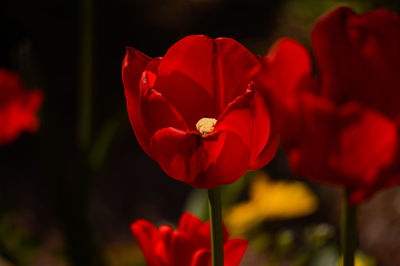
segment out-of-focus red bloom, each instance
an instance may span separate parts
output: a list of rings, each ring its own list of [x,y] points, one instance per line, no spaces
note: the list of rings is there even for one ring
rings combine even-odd
[[[169,176],[198,188],[212,188],[225,184],[232,183],[242,176],[246,170],[254,170],[262,167],[270,161],[275,154],[277,146],[277,137],[271,130],[270,114],[264,99],[259,93],[258,85],[252,81],[256,75],[263,72],[262,58],[255,56],[235,40],[227,38],[210,39],[206,36],[189,36],[175,43],[167,52],[163,58],[151,58],[132,48],[127,48],[122,70],[122,74],[129,117],[136,136],[144,151],[157,162]]]
[[[352,191],[351,203],[362,201],[381,188],[400,183],[398,125],[400,110],[400,19],[398,15],[384,9],[377,9],[358,16],[349,7],[339,7],[322,17],[316,24],[312,32],[312,44],[317,65],[317,78],[313,77],[311,61],[307,50],[295,41],[284,39],[277,43],[266,57],[266,63],[269,67],[269,74],[261,78],[264,84],[275,99],[273,106],[276,113],[282,120],[278,120],[278,130],[281,134],[282,144],[289,150],[289,159],[294,172],[298,175],[322,182],[347,187]]]
[[[0,144],[2,144],[14,141],[23,131],[35,132],[39,127],[39,121],[36,114],[41,105],[43,100],[43,96],[41,92],[37,90],[31,91],[27,91],[16,73],[0,68]]]
[[[143,252],[146,261],[149,266],[211,266],[210,227],[209,221],[204,223],[196,217],[189,213],[184,213],[181,218],[177,230],[173,230],[170,226],[166,225],[161,226],[157,229],[154,225],[147,221],[143,220],[138,220],[131,225],[131,230]],[[240,264],[241,259],[247,248],[248,243],[242,239],[229,239],[229,234],[224,226],[223,236],[224,248],[224,266],[236,266]]]

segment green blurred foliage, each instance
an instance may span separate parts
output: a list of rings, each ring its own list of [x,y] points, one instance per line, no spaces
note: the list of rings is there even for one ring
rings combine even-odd
[[[19,265],[29,265],[34,261],[37,250],[38,243],[32,237],[30,232],[14,226],[11,221],[11,217],[7,215],[0,215],[0,258],[12,265],[18,266]]]

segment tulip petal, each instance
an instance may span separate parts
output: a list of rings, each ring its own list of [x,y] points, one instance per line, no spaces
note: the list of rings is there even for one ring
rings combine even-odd
[[[276,131],[277,130],[273,130],[272,132],[271,130],[270,136],[267,143],[266,144],[263,149],[254,160],[250,162],[249,166],[249,170],[256,170],[262,168],[274,158],[278,149],[279,143],[279,136]]]
[[[170,74],[171,75],[165,76],[159,75],[156,82],[154,89],[161,93],[167,100],[182,116],[185,119],[186,123],[191,131],[196,131],[196,124],[201,118],[206,117],[213,118],[217,117],[217,112],[213,98],[198,84],[179,72],[175,71]]]
[[[336,107],[330,100],[307,93],[300,98],[299,113],[298,117],[299,121],[296,125],[301,125],[301,130],[295,129],[298,133],[292,141],[292,145],[288,155],[291,167],[296,174],[314,180],[331,184],[347,184],[346,178],[333,171],[337,169],[326,169],[331,156],[337,152],[336,150],[339,144],[339,139],[338,139],[340,127],[338,119],[335,113]]]
[[[205,137],[202,145],[203,151],[207,156],[204,165],[210,165],[205,171],[200,173],[194,180],[195,187],[208,189],[217,187],[226,184],[232,184],[244,175],[248,167],[251,154],[250,151],[239,135],[229,131],[219,131],[216,139]],[[218,153],[218,157],[214,156]]]
[[[346,101],[342,95],[349,88],[355,86],[351,82],[351,75],[358,74],[358,70],[354,71],[354,66],[350,58],[354,57],[353,52],[348,39],[346,26],[348,18],[355,15],[355,13],[350,7],[340,7],[330,12],[319,20],[314,27],[312,33],[311,38],[313,49],[316,59],[321,79],[321,94],[339,103]]]
[[[321,78],[323,95],[329,97],[339,104],[354,100],[376,109],[392,118],[398,114],[398,101],[400,94],[398,87],[400,83],[400,41],[400,16],[385,9],[377,9],[358,16],[349,7],[339,7],[321,18],[315,26],[312,33],[312,43]]]
[[[312,71],[312,67],[310,55],[305,47],[296,41],[289,38],[282,38],[275,43],[264,58],[267,65],[267,69],[259,74],[257,77],[259,81],[261,81],[265,88],[273,91],[273,94],[281,100],[284,100],[292,95],[294,95],[299,88],[298,83],[305,77],[311,75]]]
[[[178,229],[181,231],[191,234],[197,230],[203,223],[201,220],[192,214],[188,212],[185,212],[181,217],[179,223]]]
[[[211,251],[208,249],[199,249],[201,250],[197,250],[193,257],[192,261],[191,266],[211,266]]]
[[[270,114],[265,101],[257,89],[251,88],[244,95],[240,96],[227,106],[224,112],[218,120],[215,131],[224,130],[232,132],[240,136],[251,152],[249,167],[251,169],[259,169],[269,162],[275,154],[277,147],[277,138],[273,139],[274,143],[268,144],[270,137],[270,127],[271,125]],[[263,151],[263,156],[259,158],[259,156]],[[263,150],[269,148],[265,151]]]
[[[224,247],[225,260],[224,263],[225,266],[237,266],[239,265],[244,254],[248,246],[248,242],[243,239],[232,239],[228,241],[227,241]]]
[[[178,230],[174,232],[173,237],[172,251],[173,261],[173,265],[176,266],[186,266],[191,264],[193,256],[197,249],[197,243],[196,243],[191,239],[192,235],[193,234],[188,234],[178,229]]]
[[[217,98],[219,101],[220,111],[222,112],[229,103],[245,92],[251,80],[261,69],[262,65],[260,60],[243,46],[235,40],[228,38],[218,38],[215,40],[216,60],[214,67],[216,72],[216,79],[218,83],[217,88],[220,94]]]
[[[151,83],[148,79],[152,76],[156,76],[155,75],[144,70],[140,84],[141,96],[140,100],[141,112],[143,122],[146,127],[148,135],[151,136],[158,130],[167,127],[173,127],[185,131],[189,129],[185,121],[175,108],[163,97],[163,95],[152,88]]]
[[[254,103],[254,97],[255,91],[249,89],[245,94],[240,96],[227,106],[227,107],[219,118],[217,123],[215,127],[215,132],[224,130],[233,132],[239,136],[241,136],[243,141],[250,149],[252,146],[252,135],[253,117],[252,107]],[[264,137],[264,131],[267,131],[267,139],[264,141],[266,142],[268,138],[269,128],[268,126],[263,126],[269,124],[269,115],[265,121],[261,121],[263,125],[262,129],[267,128],[260,133]]]
[[[276,42],[265,57],[266,69],[258,74],[257,80],[265,99],[269,100],[268,104],[271,114],[273,127],[278,132],[271,132],[271,141],[268,143],[258,161],[260,162],[270,160],[277,145],[278,140],[276,134],[279,133],[283,146],[287,147],[291,147],[291,142],[298,134],[295,129],[301,128],[298,124],[298,111],[297,100],[298,94],[302,91],[312,91],[316,90],[316,82],[312,77],[312,67],[310,55],[305,47],[296,41],[288,38],[282,38]],[[255,163],[250,169],[257,169],[259,163]]]
[[[3,106],[9,102],[10,102],[18,97],[24,90],[24,86],[21,81],[17,73],[0,67],[0,106]]]
[[[391,187],[400,185],[400,180],[399,157],[399,155],[391,166],[383,170],[381,174],[376,179],[374,183],[366,187],[362,186],[356,187],[352,189],[348,199],[348,204],[352,205],[357,204],[369,198],[380,189],[390,188]]]
[[[340,134],[340,153],[337,160],[338,164],[331,167],[339,167],[342,171],[348,175],[358,179],[357,186],[367,186],[375,183],[382,170],[389,166],[394,159],[398,146],[397,128],[395,123],[386,117],[370,109],[364,108],[357,103],[349,103],[340,108],[339,115],[343,125]]]
[[[160,165],[163,170],[170,176],[176,179],[184,182],[197,188],[213,188],[225,184],[232,183],[242,176],[247,169],[250,155],[249,150],[238,135],[227,131],[221,131],[216,134],[211,134],[210,136],[202,137],[198,134],[184,132],[175,128],[168,127],[157,131],[150,140],[151,152],[155,155],[155,159]]]
[[[182,181],[189,184],[193,184],[195,176],[202,170],[204,159],[200,158],[207,155],[201,153],[199,148],[201,144],[201,135],[189,133],[173,128],[165,128],[156,132],[150,140],[150,147],[155,159],[166,174],[177,180]]]
[[[300,175],[322,182],[347,187],[351,189],[368,187],[374,184],[375,188],[381,171],[388,167],[394,159],[398,145],[397,130],[395,123],[386,117],[372,110],[353,102],[337,107],[331,102],[324,98],[309,95],[303,99],[301,111],[302,123],[302,134],[298,140],[298,145],[290,151],[289,158],[293,169]]]
[[[216,118],[230,101],[234,100],[238,96],[244,93],[253,75],[261,69],[261,64],[257,58],[241,45],[232,39],[225,38],[221,38],[214,40],[204,36],[188,36],[175,44],[169,49],[160,64],[159,69],[158,77],[155,88],[164,95],[185,119],[189,127],[194,131],[196,122],[203,117],[211,117]]]
[[[32,133],[38,130],[40,122],[37,116],[37,112],[42,104],[44,96],[40,90],[26,90],[25,86],[16,72],[0,68],[0,144],[8,143],[14,141],[22,132],[27,131]]]
[[[216,117],[217,113],[214,97],[214,78],[213,67],[214,41],[206,36],[188,36],[174,44],[167,52],[163,58],[159,66],[159,73],[155,88],[166,97],[171,104],[180,112],[185,119],[188,125],[192,130],[196,130],[195,126],[198,120],[204,117]]]
[[[171,257],[170,255],[173,250],[173,235],[174,231],[170,226],[166,225],[162,225],[158,230],[158,233],[156,242],[154,247],[154,252],[156,256],[160,262],[159,264],[162,265],[173,265],[173,261],[171,261]]]
[[[139,86],[141,77],[144,70],[146,66],[152,59],[139,51],[131,47],[127,47],[125,57],[122,66],[122,78],[124,86],[128,112],[129,117],[133,130],[140,145],[145,152],[151,157],[150,151],[148,145],[149,137],[146,129],[143,123],[143,120],[141,114],[139,100],[140,94],[140,90]]]
[[[177,230],[173,230],[169,225],[161,225],[158,230],[150,223],[144,220],[138,220],[130,226],[135,237],[145,256],[146,261],[148,266],[188,266],[186,265],[200,266],[211,265],[211,255],[210,226],[209,221],[198,226],[199,219],[189,213],[185,213],[181,218],[181,225]],[[247,247],[247,241],[239,239],[229,240],[229,234],[225,226],[223,228],[223,237],[225,257],[225,266],[237,266]],[[196,228],[196,230],[190,229],[191,233],[183,232],[180,227],[185,228]],[[195,226],[188,224],[193,223]]]
[[[146,261],[148,265],[155,265],[153,266],[159,265],[158,260],[154,252],[154,240],[157,234],[157,230],[155,226],[149,222],[144,220],[138,220],[131,225],[131,230],[136,240],[142,251]]]
[[[6,103],[2,106],[0,106],[1,111],[0,114],[0,144],[10,142],[15,140],[22,132],[26,131],[31,132],[35,132],[39,127],[40,122],[36,114],[41,105],[43,101],[43,93],[37,89],[33,91],[21,91]]]

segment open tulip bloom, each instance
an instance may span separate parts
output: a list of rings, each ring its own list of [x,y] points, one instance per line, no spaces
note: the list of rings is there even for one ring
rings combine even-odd
[[[298,43],[289,39],[284,39],[277,43],[266,57],[270,74],[262,77],[263,88],[267,88],[266,93],[273,98],[272,113],[281,118],[277,124],[283,146],[287,148],[290,164],[297,175],[325,183],[341,186],[347,188],[347,202],[353,204],[363,201],[382,188],[400,184],[399,142],[398,134],[400,111],[400,16],[385,9],[378,9],[359,15],[347,7],[338,7],[322,17],[316,24],[312,32],[312,45],[317,66],[317,78],[312,75],[311,59],[306,49]],[[355,209],[344,204],[343,228],[345,235],[350,233],[356,239],[355,216]],[[346,258],[345,252],[345,265],[351,265],[352,258]],[[352,239],[352,244],[347,243],[343,246],[356,246]]]
[[[265,101],[258,90],[257,84],[253,81],[255,76],[263,72],[262,58],[254,55],[237,42],[229,38],[212,39],[205,36],[189,36],[175,43],[162,58],[151,58],[132,48],[127,48],[122,70],[122,75],[130,121],[138,141],[145,152],[158,163],[167,174],[194,187],[208,189],[235,182],[248,170],[259,169],[268,163],[275,154],[277,146],[277,137],[271,130],[270,114]]]
[[[152,266],[211,266],[210,228],[209,222],[203,223],[201,220],[189,213],[184,213],[181,218],[177,229],[175,230],[167,225],[163,225],[158,228],[146,220],[138,220],[131,225],[131,230],[143,252],[147,265]],[[224,252],[227,255],[224,264],[226,266],[238,266],[247,247],[248,243],[242,239],[229,239],[229,234],[224,226],[223,236]]]
[[[381,188],[400,183],[398,130],[400,87],[400,17],[396,14],[383,9],[374,10],[359,16],[349,8],[341,7],[332,11],[320,19],[315,26],[312,33],[312,43],[317,65],[318,78],[313,77],[310,57],[306,49],[298,43],[289,39],[283,39],[275,45],[266,58],[270,65],[271,75],[263,76],[264,88],[268,88],[271,96],[275,98],[275,108],[276,116],[282,117],[284,121],[277,124],[283,146],[287,148],[292,169],[299,175],[321,182],[346,187],[350,192],[350,203],[357,203],[366,199]]]

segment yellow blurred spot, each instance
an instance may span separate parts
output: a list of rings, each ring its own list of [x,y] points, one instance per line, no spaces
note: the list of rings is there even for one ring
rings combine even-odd
[[[249,189],[249,201],[241,203],[233,207],[225,216],[225,222],[229,230],[233,236],[241,236],[265,220],[278,219],[285,219],[299,217],[311,214],[318,208],[318,202],[316,197],[313,193],[307,186],[300,182],[294,181],[270,181],[267,175],[260,170],[252,182]]]
[[[358,252],[357,252],[355,256],[354,266],[376,266],[376,263],[374,259],[373,258],[366,255],[362,253]],[[343,256],[341,256],[339,260],[338,266],[343,266]]]

